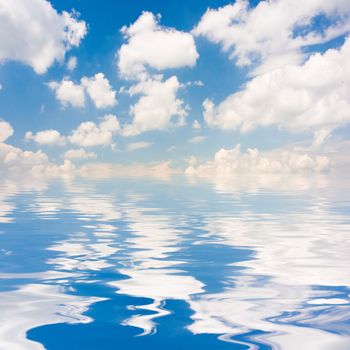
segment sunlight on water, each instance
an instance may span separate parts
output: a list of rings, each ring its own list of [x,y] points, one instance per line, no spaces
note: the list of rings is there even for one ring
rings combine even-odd
[[[350,348],[350,196],[346,183],[329,179],[268,179],[207,183],[179,177],[168,181],[115,179],[100,181],[69,179],[50,181],[3,179],[0,190],[0,307],[0,349],[8,350],[69,349],[192,349],[272,349],[345,350]]]

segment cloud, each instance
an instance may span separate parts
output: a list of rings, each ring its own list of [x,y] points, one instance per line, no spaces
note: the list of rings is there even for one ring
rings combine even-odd
[[[197,130],[202,128],[201,127],[201,126],[199,122],[197,121],[199,120],[194,120],[193,125],[192,123],[192,128]]]
[[[30,171],[34,166],[38,165],[47,164],[48,160],[47,155],[41,151],[33,152],[28,151],[24,151],[21,149],[4,143],[0,143],[0,172],[8,171],[12,171],[16,170],[20,172],[23,170],[26,171]]]
[[[191,138],[190,137],[189,143],[193,144],[197,144],[203,142],[207,137],[202,135],[200,136],[195,136]]]
[[[120,127],[118,119],[115,115],[110,114],[104,116],[101,121],[98,125],[93,122],[89,121],[81,123],[77,129],[73,130],[72,134],[68,138],[70,142],[79,146],[85,147],[89,147],[101,145],[104,146],[111,145],[112,141],[114,135],[120,132]]]
[[[138,163],[129,165],[125,165],[105,163],[90,163],[83,166],[79,169],[79,175],[83,176],[90,179],[99,179],[119,177],[126,177],[128,178],[133,177],[138,178],[149,177],[158,179],[164,181],[169,181],[173,175],[180,173],[179,169],[176,169],[171,166],[170,162],[164,161],[165,162],[160,162],[145,164]]]
[[[69,104],[74,107],[85,107],[85,98],[84,87],[78,84],[74,84],[71,80],[64,79],[60,82],[55,82],[53,81],[48,83],[48,85],[55,93],[56,97],[64,107],[68,106]]]
[[[74,107],[85,107],[85,93],[87,93],[97,108],[101,109],[115,106],[117,103],[116,96],[115,98],[116,93],[112,88],[108,80],[103,73],[98,73],[91,77],[83,77],[80,84],[76,84],[72,81],[66,78],[59,82],[52,81],[47,84],[55,93],[56,97],[64,107],[69,104]]]
[[[71,149],[65,152],[64,154],[64,158],[67,159],[71,160],[80,159],[92,159],[97,157],[96,153],[92,152],[88,152],[82,148],[78,149]]]
[[[64,145],[65,143],[65,137],[60,134],[57,130],[49,129],[51,130],[46,130],[38,132],[39,133],[34,134],[31,132],[26,132],[25,136],[25,140],[28,141],[32,140],[38,144],[41,145]]]
[[[85,21],[78,21],[76,12],[71,14],[65,11],[60,14],[52,7],[49,1],[41,0],[26,0],[16,1],[0,0],[0,62],[10,61],[18,61],[31,67],[39,74],[45,73],[50,66],[56,61],[62,61],[67,51],[71,48],[79,45],[81,40],[87,34],[87,27]]]
[[[314,54],[302,65],[289,65],[257,76],[248,82],[242,90],[229,96],[216,107],[209,98],[203,103],[204,109],[204,118],[209,126],[225,129],[240,129],[243,133],[259,126],[277,125],[288,130],[295,132],[309,131],[318,132],[323,129],[331,130],[349,123],[350,119],[350,38],[348,38],[340,49],[329,49],[323,54],[318,53]]]
[[[186,170],[187,175],[196,175],[202,177],[233,177],[237,174],[262,174],[266,173],[271,174],[275,173],[279,174],[290,173],[298,173],[321,172],[327,171],[330,166],[330,161],[327,157],[318,155],[312,155],[305,152],[294,150],[279,150],[267,152],[261,152],[257,149],[252,149],[248,148],[246,152],[242,153],[240,149],[240,144],[232,149],[220,149],[215,155],[213,160],[198,165],[193,158],[190,165]]]
[[[0,119],[0,143],[6,141],[7,139],[13,135],[14,131],[11,125],[7,122]]]
[[[350,3],[346,0],[327,1],[317,0],[304,2],[289,0],[263,1],[255,7],[249,8],[249,0],[238,0],[233,4],[227,5],[218,9],[208,9],[192,32],[196,36],[202,36],[213,42],[221,45],[223,51],[228,52],[231,59],[235,60],[238,66],[258,66],[257,72],[263,72],[289,64],[296,64],[301,63],[305,55],[302,49],[306,47],[327,42],[350,31],[349,17],[350,13]],[[317,25],[318,19],[322,20],[323,25]]]
[[[98,73],[93,77],[89,78],[84,76],[81,80],[81,84],[86,90],[86,91],[94,103],[97,109],[103,108],[112,107],[116,105],[117,103],[115,95],[117,93],[114,91],[109,83],[108,79],[106,79],[103,73]]]
[[[51,175],[49,176],[72,174],[75,169],[74,165],[70,161],[66,161],[61,165],[57,165],[50,162],[48,156],[40,150],[36,152],[27,151],[17,147],[4,143],[14,132],[12,127],[9,123],[0,120],[0,174],[34,175]],[[61,136],[56,130],[47,130],[46,131],[40,132],[35,135],[30,133],[31,138],[36,139],[43,144],[48,144],[54,139],[57,141]]]
[[[133,143],[129,143],[127,146],[127,150],[129,151],[133,151],[141,149],[149,148],[154,143],[148,142],[135,142]]]
[[[68,59],[67,64],[67,68],[69,71],[73,71],[77,66],[77,58],[74,56],[72,56]]]
[[[194,66],[199,55],[197,52],[194,40],[191,34],[173,29],[159,26],[160,15],[156,16],[150,12],[144,12],[130,27],[124,26],[121,30],[128,43],[122,45],[118,52],[118,68],[121,75],[125,78],[135,78],[141,73],[145,72],[147,67],[153,68],[159,70],[189,66],[190,67]]]
[[[156,76],[156,77],[144,79],[129,89],[130,96],[141,94],[142,95],[136,103],[129,109],[133,119],[132,123],[125,126],[123,132],[124,136],[133,136],[151,130],[165,130],[171,127],[184,124],[184,118],[187,114],[186,110],[183,105],[183,100],[177,98],[177,92],[181,86],[176,76],[173,76],[166,80],[162,80],[162,76]]]

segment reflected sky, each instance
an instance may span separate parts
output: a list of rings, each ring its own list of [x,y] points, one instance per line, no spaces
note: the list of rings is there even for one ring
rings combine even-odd
[[[3,179],[0,186],[0,349],[22,350],[53,349],[89,350],[122,348],[173,349],[273,349],[344,350],[350,348],[350,192],[346,181],[325,176],[320,178],[268,179],[217,179],[213,182],[182,177],[149,180],[116,178],[99,180],[75,178],[41,180]]]

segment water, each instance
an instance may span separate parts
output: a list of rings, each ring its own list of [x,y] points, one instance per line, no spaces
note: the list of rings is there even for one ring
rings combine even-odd
[[[172,179],[106,179],[102,180],[72,179],[35,180],[3,179],[0,188],[0,350],[34,350],[185,349],[272,349],[343,350],[350,349],[350,192],[347,186],[349,182],[319,178],[241,179],[229,182],[219,181],[212,183],[179,177]]]

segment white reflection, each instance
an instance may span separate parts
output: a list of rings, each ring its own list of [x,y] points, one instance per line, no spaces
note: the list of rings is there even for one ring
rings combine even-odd
[[[42,350],[45,348],[40,344],[26,338],[27,331],[39,326],[63,322],[68,323],[86,323],[91,322],[91,319],[83,314],[91,304],[105,299],[93,297],[83,297],[66,294],[64,288],[55,285],[33,284],[28,284],[15,291],[4,292],[0,294],[0,349],[23,350]]]
[[[34,198],[32,203],[31,206],[31,210],[38,214],[38,216],[42,219],[56,219],[59,212],[65,208],[65,204],[63,199],[55,197],[55,198],[46,197],[41,195],[41,196]]]
[[[41,191],[46,188],[47,185],[45,181],[40,181],[37,179],[33,180],[24,178],[19,178],[11,179],[6,176],[0,174],[0,223],[10,223],[16,221],[12,214],[16,211],[15,197],[20,194],[28,192]]]
[[[118,289],[117,293],[131,296],[148,298],[154,300],[149,304],[138,306],[130,306],[130,308],[135,309],[149,310],[155,312],[150,315],[135,315],[124,321],[125,325],[133,326],[143,329],[142,336],[156,331],[156,326],[154,319],[168,314],[170,312],[163,308],[163,304],[167,300],[173,299],[189,301],[191,295],[203,292],[204,285],[193,277],[186,275],[184,271],[170,268],[185,262],[171,259],[171,255],[180,250],[180,242],[182,241],[184,232],[177,229],[173,219],[163,214],[160,214],[158,209],[146,211],[132,207],[125,211],[132,237],[126,241],[131,249],[129,253],[129,259],[126,263],[129,267],[118,270],[121,273],[128,276],[128,279],[109,283]]]
[[[115,205],[111,199],[106,196],[100,195],[89,195],[91,196],[81,195],[77,194],[77,195],[70,198],[69,208],[75,212],[79,213],[81,215],[77,218],[80,220],[87,221],[101,221],[103,222],[108,221],[117,220],[121,218],[121,213],[117,210]]]
[[[156,313],[149,315],[137,315],[133,316],[124,322],[125,325],[133,326],[143,329],[142,335],[149,334],[156,331],[155,326],[154,319],[169,314],[169,311],[162,309],[163,301],[172,299],[189,301],[190,295],[203,292],[203,284],[191,276],[186,276],[183,271],[170,269],[135,269],[121,269],[119,272],[129,277],[128,279],[109,283],[113,286],[118,288],[118,293],[136,297],[150,298],[154,301],[149,304],[138,306],[139,309],[154,311]],[[136,309],[135,305],[133,308]]]
[[[234,264],[245,269],[228,279],[227,287],[220,293],[202,295],[191,298],[190,305],[195,312],[192,318],[194,322],[187,328],[196,334],[203,333],[224,334],[223,340],[234,341],[237,335],[255,330],[260,330],[268,334],[252,337],[257,341],[268,344],[275,349],[294,350],[298,348],[312,350],[342,350],[350,347],[350,331],[342,329],[337,330],[344,335],[329,332],[337,329],[336,324],[346,321],[350,312],[349,301],[337,295],[341,292],[326,290],[338,286],[350,286],[350,271],[347,267],[350,263],[350,226],[347,222],[347,217],[333,213],[324,200],[316,197],[314,204],[299,213],[261,214],[250,212],[241,212],[231,216],[210,217],[205,228],[209,232],[207,244],[210,244],[213,240],[234,247],[250,248],[256,253],[252,259]],[[297,326],[290,323],[296,321],[303,326]],[[323,291],[312,286],[324,286]]]
[[[107,259],[120,250],[116,245],[115,239],[117,236],[113,231],[113,226],[111,225],[99,227],[98,224],[92,234],[88,234],[83,232],[70,234],[70,238],[63,240],[57,242],[47,249],[58,252],[58,256],[47,261],[50,264],[54,265],[56,269],[69,271],[98,270],[113,266],[113,263]]]

